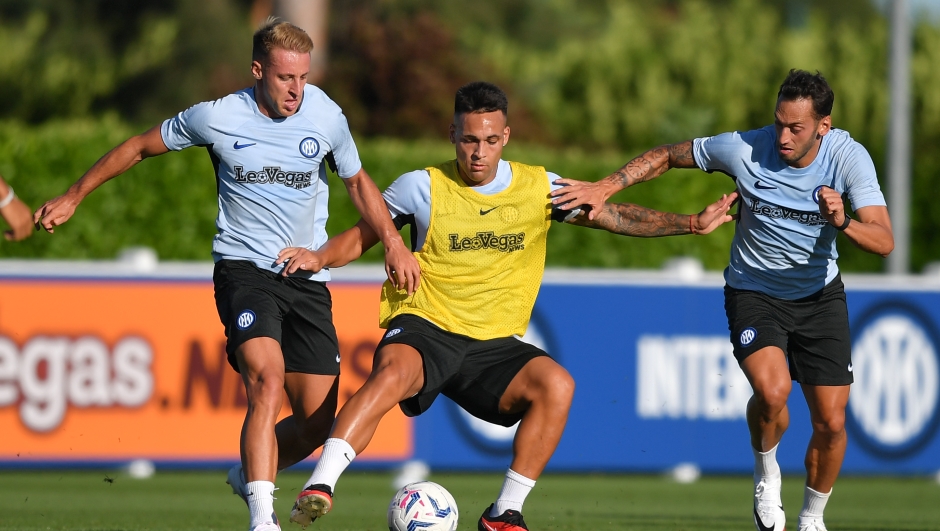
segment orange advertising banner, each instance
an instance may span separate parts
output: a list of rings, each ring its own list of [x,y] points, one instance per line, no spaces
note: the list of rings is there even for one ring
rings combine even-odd
[[[238,374],[226,363],[224,332],[215,308],[211,281],[2,279],[0,283],[0,462],[70,461],[117,461],[141,458],[178,462],[237,461],[238,439],[246,408],[245,391]],[[340,405],[360,387],[370,372],[373,353],[382,332],[378,327],[378,284],[330,284],[341,354]],[[396,408],[383,419],[373,441],[361,457],[367,460],[405,460],[413,454],[412,422]],[[282,416],[290,414],[286,396]]]

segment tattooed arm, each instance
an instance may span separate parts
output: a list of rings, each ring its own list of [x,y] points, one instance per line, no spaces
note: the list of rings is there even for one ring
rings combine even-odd
[[[736,218],[728,213],[738,196],[735,191],[728,195],[724,195],[717,201],[709,205],[699,214],[686,215],[662,212],[630,203],[605,203],[591,220],[583,211],[567,222],[591,228],[603,229],[616,234],[638,237],[656,237],[689,234],[707,234],[724,223]]]
[[[618,191],[638,183],[647,181],[659,176],[671,168],[696,168],[691,140],[679,143],[657,147],[640,155],[609,176],[594,183],[568,179],[559,179],[555,183],[565,185],[552,192],[552,202],[564,211],[583,206],[588,206],[588,218],[593,219],[606,200]]]

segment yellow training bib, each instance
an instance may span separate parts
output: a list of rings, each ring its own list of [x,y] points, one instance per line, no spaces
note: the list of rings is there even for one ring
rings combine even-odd
[[[483,340],[525,333],[544,272],[547,233],[551,222],[548,178],[544,168],[511,162],[512,182],[508,188],[494,195],[484,195],[477,192],[460,178],[455,160],[427,169],[431,178],[430,223],[423,247],[415,253],[422,274],[420,287],[410,298],[405,291],[398,291],[386,280],[381,297],[380,326],[386,328],[392,317],[402,314],[418,315],[447,331]]]

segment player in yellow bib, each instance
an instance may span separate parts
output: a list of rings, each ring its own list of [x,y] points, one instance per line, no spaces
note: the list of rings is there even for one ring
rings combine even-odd
[[[516,338],[525,333],[543,275],[547,232],[553,219],[627,235],[647,237],[709,232],[733,218],[727,213],[737,195],[725,196],[695,216],[665,213],[630,204],[605,204],[593,220],[574,212],[553,208],[548,195],[559,177],[539,167],[501,160],[502,151],[509,138],[506,96],[497,86],[479,81],[458,89],[450,135],[457,159],[401,176],[383,194],[396,225],[412,224],[412,245],[421,270],[421,283],[412,296],[386,282],[381,295],[381,326],[388,330],[377,348],[370,378],[342,407],[313,474],[295,504],[291,520],[305,526],[331,509],[334,486],[347,465],[368,445],[381,418],[397,404],[411,417],[428,409],[439,393],[448,396],[474,417],[507,427],[519,423],[513,445],[513,458],[498,499],[481,515],[477,528],[483,531],[527,529],[521,514],[522,504],[554,451],[564,430],[575,384],[568,372],[545,352]],[[294,258],[302,250],[284,249],[278,261],[290,263],[284,272],[338,267],[355,259],[378,241],[368,224],[362,222],[331,240],[314,253]]]

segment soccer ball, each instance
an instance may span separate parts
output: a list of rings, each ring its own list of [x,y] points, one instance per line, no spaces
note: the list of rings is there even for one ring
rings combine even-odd
[[[458,509],[455,501],[449,492],[440,485],[428,480],[409,484],[401,488],[392,499],[388,509],[387,520],[390,531],[455,531],[458,523]]]

